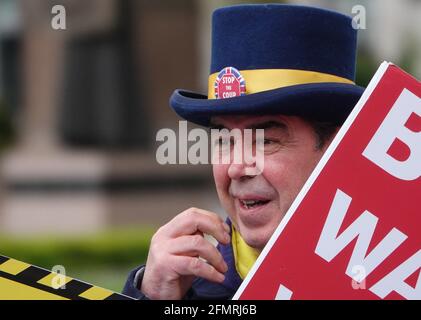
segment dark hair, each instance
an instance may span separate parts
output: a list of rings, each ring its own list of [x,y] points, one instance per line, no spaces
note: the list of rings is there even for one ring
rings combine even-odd
[[[313,129],[316,135],[317,140],[316,142],[316,146],[315,146],[317,150],[321,150],[325,145],[334,135],[343,123],[340,121],[327,121],[317,120],[310,118],[304,118],[304,119]]]

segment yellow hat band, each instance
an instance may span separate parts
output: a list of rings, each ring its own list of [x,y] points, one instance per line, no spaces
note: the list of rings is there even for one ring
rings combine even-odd
[[[334,75],[312,71],[288,69],[258,69],[254,70],[240,70],[241,76],[245,79],[246,94],[251,94],[274,89],[296,85],[305,84],[330,82],[337,83],[356,84],[352,80]],[[216,99],[215,90],[215,83],[219,73],[210,74],[208,85],[208,99]]]

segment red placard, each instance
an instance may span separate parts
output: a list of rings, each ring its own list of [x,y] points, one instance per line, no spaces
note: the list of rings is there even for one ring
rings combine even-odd
[[[367,89],[296,199],[233,299],[421,299],[421,118],[421,83],[391,63],[383,62]]]

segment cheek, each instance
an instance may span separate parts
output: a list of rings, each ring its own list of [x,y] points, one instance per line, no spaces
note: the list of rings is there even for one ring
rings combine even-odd
[[[297,157],[297,161],[291,171],[291,179],[294,183],[297,194],[305,183],[314,169],[321,157],[321,153],[314,151],[307,153],[302,152],[301,156]]]
[[[228,195],[229,180],[228,171],[228,167],[230,166],[226,165],[219,164],[217,165],[213,165],[213,174],[215,182],[215,184],[219,197],[226,196]]]
[[[295,154],[280,154],[275,157],[266,158],[265,160],[263,174],[266,180],[277,190],[278,194],[283,201],[288,200],[284,197],[295,197],[298,192],[302,187],[320,158],[318,155],[312,154],[299,153]]]
[[[285,158],[281,156],[275,157],[266,157],[265,160],[263,169],[262,174],[267,182],[279,193],[283,190],[286,183],[287,182],[286,175],[289,170],[287,170],[288,164]]]

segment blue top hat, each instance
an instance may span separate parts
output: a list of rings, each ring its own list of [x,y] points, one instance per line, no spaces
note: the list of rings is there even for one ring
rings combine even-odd
[[[211,117],[218,115],[251,114],[274,114],[297,115],[315,119],[341,122],[345,119],[362,95],[364,88],[355,85],[355,69],[357,32],[352,26],[352,18],[329,10],[311,7],[275,4],[241,5],[217,9],[213,15],[211,71],[210,71],[208,96],[180,89],[175,90],[170,99],[170,105],[182,118],[208,127]]]

